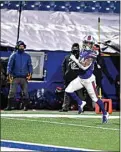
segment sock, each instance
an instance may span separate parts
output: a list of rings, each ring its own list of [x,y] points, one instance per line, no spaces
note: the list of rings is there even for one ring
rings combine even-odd
[[[66,91],[67,95],[68,95],[72,97],[76,102],[77,100],[78,105],[81,105],[82,104],[82,100],[77,96],[75,92],[71,93],[67,93]]]
[[[96,102],[99,106],[100,107],[103,114],[104,115],[108,114],[107,113],[104,107],[104,104],[102,100],[98,99],[98,101]]]

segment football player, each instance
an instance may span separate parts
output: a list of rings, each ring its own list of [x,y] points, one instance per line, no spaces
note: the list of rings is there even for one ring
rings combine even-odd
[[[102,121],[102,123],[107,123],[109,114],[108,113],[105,109],[104,106],[104,104],[102,100],[98,98],[97,90],[96,89],[96,85],[95,76],[93,75],[94,65],[96,61],[97,55],[98,55],[97,51],[92,50],[93,47],[94,46],[88,43],[89,44],[84,46],[86,47],[80,52],[80,56],[79,59],[76,59],[74,55],[71,55],[70,58],[78,65],[80,69],[80,73],[78,77],[71,82],[70,83],[67,87],[65,91],[69,95],[75,100],[77,101],[78,105],[78,111],[79,115],[83,110],[84,105],[85,107],[86,102],[81,100],[76,94],[75,91],[76,91],[84,87],[87,91],[92,100],[92,101],[97,103],[101,109],[103,114]],[[87,36],[87,38],[88,38],[90,39],[91,38]]]

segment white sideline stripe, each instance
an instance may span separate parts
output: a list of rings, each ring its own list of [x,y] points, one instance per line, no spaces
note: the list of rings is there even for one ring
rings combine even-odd
[[[29,150],[15,148],[2,147],[1,146],[1,151],[10,151],[14,152],[21,151],[27,151]],[[29,151],[31,151],[30,149]]]
[[[60,114],[62,115],[58,114],[1,114],[1,117],[23,117],[34,118],[32,117],[37,118],[43,117],[41,118],[45,117],[46,118],[50,117],[49,118],[51,117],[54,118],[102,118],[102,116],[101,115],[97,116],[91,115],[64,115]],[[109,119],[118,119],[121,117],[117,116],[110,116],[109,114]]]
[[[72,147],[58,146],[45,144],[39,144],[27,142],[22,142],[10,140],[5,140],[1,139],[1,143],[2,141],[9,142],[17,143],[20,144],[18,143],[23,144],[31,145],[40,146],[50,147],[61,148],[73,150],[80,150],[93,151],[102,151],[100,150],[94,150],[90,149],[78,148]]]
[[[29,119],[24,119],[20,118],[22,119],[12,118],[5,117],[5,119],[14,119],[19,121],[22,120],[30,121],[34,121],[37,122],[35,121],[40,122],[52,124],[62,125],[73,126],[80,127],[93,128],[97,129],[110,130],[114,130],[119,131],[119,129],[115,128],[110,128],[100,127],[90,126],[77,124],[67,123],[62,123],[54,121],[41,121]]]

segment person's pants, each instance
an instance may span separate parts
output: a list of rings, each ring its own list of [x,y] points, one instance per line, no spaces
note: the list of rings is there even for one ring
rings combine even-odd
[[[13,101],[16,94],[17,88],[19,84],[22,90],[23,95],[23,99],[24,107],[28,107],[29,100],[27,99],[29,99],[28,88],[28,83],[26,79],[27,78],[14,78],[11,84],[10,83],[10,88],[8,98],[8,107],[7,105],[8,109],[11,108],[12,102]]]
[[[86,79],[81,79],[79,76],[71,82],[70,83],[65,90],[65,92],[70,93],[72,93],[83,88],[84,86],[87,91],[89,95],[92,100],[92,101],[97,102],[98,98],[98,96],[96,88],[95,76],[93,74],[90,78]]]
[[[24,96],[24,98],[28,99],[29,95],[28,94],[28,83],[26,79],[27,78],[14,78],[11,84],[10,83],[10,88],[9,92],[8,99],[13,98],[14,98],[17,90],[18,85],[20,85],[21,88]]]
[[[64,92],[64,101],[62,107],[62,109],[67,110],[69,110],[70,100],[71,100],[69,96],[68,96],[66,92]]]

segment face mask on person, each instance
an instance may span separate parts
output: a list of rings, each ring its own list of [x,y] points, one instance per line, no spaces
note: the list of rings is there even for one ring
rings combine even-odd
[[[76,50],[74,54],[77,59],[79,58],[79,49],[77,52]]]
[[[78,60],[79,56],[79,52],[80,52],[78,47],[73,47],[71,52]]]

